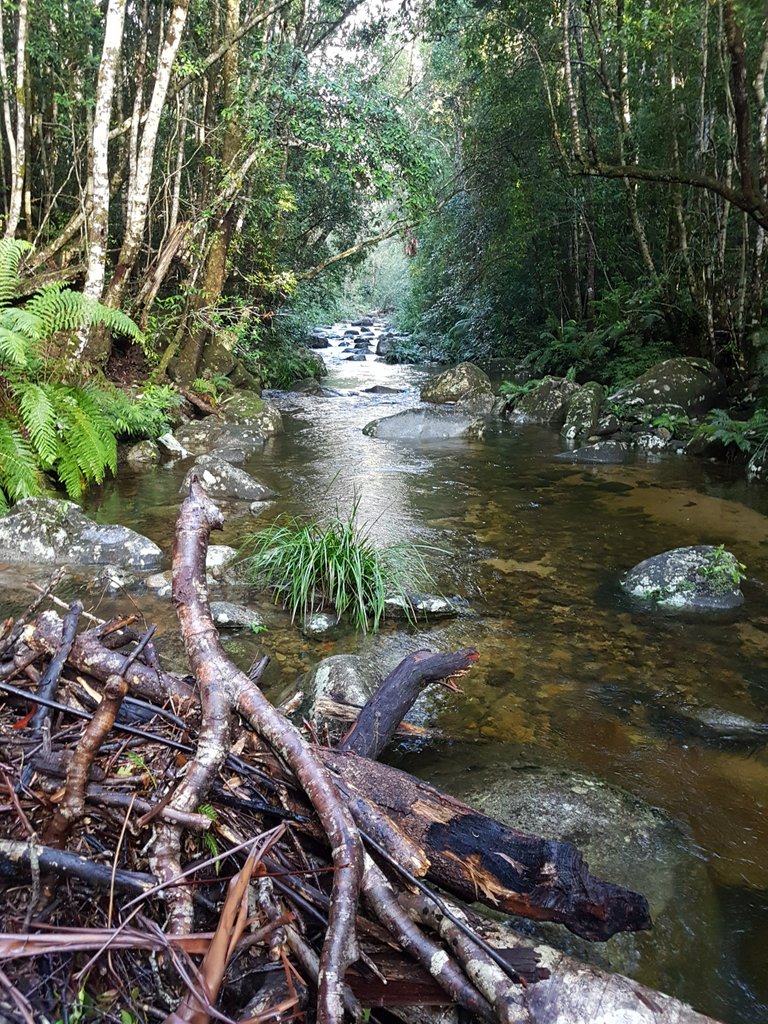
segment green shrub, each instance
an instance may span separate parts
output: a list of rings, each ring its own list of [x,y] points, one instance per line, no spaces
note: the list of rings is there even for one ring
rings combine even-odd
[[[378,629],[384,613],[386,597],[395,594],[406,597],[406,588],[428,585],[431,581],[419,548],[406,542],[379,549],[371,539],[368,527],[358,525],[357,518],[359,504],[356,500],[348,517],[335,516],[325,523],[294,518],[280,518],[270,526],[253,534],[243,548],[245,570],[251,582],[260,587],[273,590],[275,603],[282,603],[290,612],[293,620],[299,615],[304,617],[323,608],[332,607],[340,617],[346,614],[356,628],[365,632]]]
[[[53,472],[63,484],[70,497],[79,497],[88,483],[101,483],[107,471],[116,472],[116,436],[156,435],[168,427],[164,415],[172,405],[170,389],[157,389],[140,401],[123,395],[116,387],[82,379],[83,367],[66,356],[54,360],[45,352],[60,335],[66,342],[82,325],[101,324],[140,340],[140,331],[124,313],[103,306],[57,284],[47,284],[22,306],[14,305],[18,292],[18,271],[27,243],[3,238],[0,242],[0,513],[6,511],[11,502],[42,492],[42,472]]]
[[[711,411],[704,422],[699,427],[696,434],[718,442],[733,453],[739,452],[748,457],[761,457],[768,448],[768,409],[759,408],[749,420],[733,420],[725,409],[716,409]]]

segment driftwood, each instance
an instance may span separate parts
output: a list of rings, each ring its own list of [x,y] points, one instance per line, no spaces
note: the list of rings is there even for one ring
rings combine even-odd
[[[592,940],[650,926],[644,897],[592,876],[574,846],[523,835],[436,789],[376,761],[423,687],[433,681],[450,685],[479,657],[475,651],[411,655],[389,675],[336,750],[310,744],[267,700],[257,684],[265,663],[245,675],[226,659],[208,610],[204,565],[209,533],[222,525],[219,512],[194,483],[179,516],[174,553],[174,600],[194,679],[162,672],[155,651],[122,619],[74,634],[50,611],[9,632],[0,704],[22,699],[22,714],[38,695],[31,689],[47,672],[60,674],[57,696],[39,701],[51,714],[53,750],[16,758],[36,735],[21,718],[12,737],[0,730],[3,761],[32,769],[30,788],[14,790],[12,777],[2,774],[16,814],[7,815],[0,841],[0,872],[18,889],[19,875],[45,873],[94,890],[91,900],[76,899],[78,909],[90,907],[104,926],[104,950],[112,942],[111,970],[133,949],[165,949],[176,1003],[165,1024],[206,1024],[218,994],[225,1018],[287,1021],[300,1010],[324,1024],[363,1016],[363,1007],[385,1006],[408,1022],[423,1019],[415,1007],[455,1006],[489,1024],[574,1024],[629,1013],[636,1024],[699,1024],[705,1020],[681,1004],[622,979],[613,979],[504,933],[444,894],[530,917],[555,921]],[[145,776],[115,779],[113,754],[138,737]],[[66,932],[56,933],[55,922],[33,935],[36,950],[66,947]],[[6,900],[13,943],[0,944],[0,961],[17,949],[24,933]],[[190,856],[190,839],[215,835],[211,857]],[[94,929],[79,928],[83,949],[100,956]],[[41,990],[33,976],[24,991],[12,990],[16,1003]],[[89,833],[97,820],[98,860],[88,855]],[[108,916],[98,917],[101,891],[110,891]],[[66,781],[52,806],[48,798],[57,776]],[[138,940],[132,922],[139,910],[146,939]],[[191,954],[205,955],[198,967],[188,962]],[[122,924],[111,928],[113,906]],[[139,779],[152,776],[152,793]],[[30,951],[25,964],[44,954]],[[122,842],[128,831],[139,840]]]

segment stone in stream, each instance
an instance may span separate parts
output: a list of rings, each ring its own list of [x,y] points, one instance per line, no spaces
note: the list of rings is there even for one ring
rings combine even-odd
[[[384,394],[388,395],[404,393],[404,389],[386,386],[384,385],[375,385],[362,389],[364,393],[373,394]]]
[[[162,447],[167,454],[175,458],[186,458],[191,454],[178,440],[170,431],[157,438],[157,444]]]
[[[618,441],[607,440],[572,450],[560,453],[555,456],[555,460],[579,464],[621,464],[625,462],[627,457],[627,445]]]
[[[160,566],[165,559],[162,550],[149,539],[126,527],[119,525],[99,524],[88,518],[74,502],[52,498],[27,498],[18,502],[4,518],[0,519],[0,561],[83,565],[108,565],[142,569],[152,569]]]
[[[568,404],[565,422],[560,433],[567,441],[579,441],[590,436],[596,432],[600,410],[603,399],[603,388],[599,383],[589,382],[581,387],[571,398]]]
[[[129,448],[126,454],[126,461],[135,468],[151,467],[157,464],[160,460],[160,452],[157,443],[148,439],[139,442]]]
[[[423,620],[453,618],[459,614],[456,607],[449,599],[442,596],[416,593],[396,594],[387,596],[384,602],[386,618],[405,620],[410,619]]]
[[[481,438],[485,429],[485,422],[468,412],[439,409],[411,409],[369,423],[362,430],[368,436],[391,440],[409,440],[416,441],[439,440],[457,438]]]
[[[469,362],[462,362],[456,366],[445,370],[427,383],[421,390],[421,400],[433,404],[460,403],[478,411],[489,412],[493,404],[493,389],[490,379],[480,368]]]
[[[239,556],[238,551],[233,547],[226,545],[219,545],[211,544],[208,548],[206,556],[206,572],[216,577],[221,576],[224,572]]]
[[[276,407],[252,392],[242,390],[236,392],[221,403],[221,411],[226,420],[237,424],[255,427],[265,436],[269,436],[282,433],[284,429],[280,412]]]
[[[172,593],[172,580],[170,572],[149,575],[143,580],[145,588],[160,598],[170,597]]]
[[[193,475],[197,477],[207,495],[212,498],[222,498],[243,501],[264,501],[274,496],[274,492],[260,483],[248,473],[230,464],[215,454],[200,456],[188,471],[180,488],[180,493],[187,495]]]
[[[719,370],[708,359],[681,357],[667,360],[654,366],[628,385],[609,396],[609,400],[616,402],[634,411],[641,411],[649,416],[671,411],[678,415],[699,416],[714,407],[725,396],[725,381]]]
[[[311,639],[323,639],[329,635],[339,624],[339,618],[334,612],[324,611],[320,611],[309,614],[302,621],[301,631],[303,635]]]
[[[343,723],[322,714],[322,701],[328,700],[358,708],[362,707],[374,693],[382,681],[377,665],[377,659],[356,655],[334,655],[322,660],[296,682],[296,688],[303,693],[304,699],[295,716],[297,723],[306,719],[314,723],[315,727],[329,732],[331,740],[336,742],[347,732],[352,720]]]
[[[742,567],[733,554],[709,544],[672,549],[644,560],[628,572],[621,582],[622,589],[632,597],[663,610],[690,612],[719,612],[732,610],[741,606],[745,600],[739,585],[743,576]]]
[[[230,450],[244,451],[249,456],[264,447],[266,437],[258,427],[226,423],[212,416],[201,420],[191,421],[178,429],[177,436],[189,454],[197,456]]]
[[[609,414],[598,421],[594,431],[595,435],[602,437],[609,436],[616,433],[622,428],[619,419],[613,414]]]
[[[316,378],[304,378],[295,382],[290,386],[289,391],[293,393],[308,395],[314,397],[324,397],[323,387]]]
[[[573,843],[579,849],[593,874],[641,893],[648,899],[654,924],[651,932],[615,935],[608,944],[590,943],[571,935],[556,925],[517,921],[521,928],[593,963],[636,976],[639,971],[645,983],[667,990],[680,988],[676,976],[680,959],[690,957],[692,934],[696,937],[697,956],[702,957],[702,965],[718,961],[719,910],[715,893],[705,865],[678,824],[663,811],[594,776],[551,768],[498,763],[485,766],[474,773],[458,773],[452,783],[441,780],[455,796],[525,833]]]
[[[755,721],[739,714],[712,707],[701,707],[690,705],[670,706],[667,702],[655,701],[661,724],[668,727],[670,723],[686,735],[698,737],[706,741],[744,744],[749,746],[768,743],[768,724]]]
[[[229,629],[248,629],[255,630],[265,625],[258,613],[245,606],[225,601],[215,601],[210,603],[210,609],[213,620],[217,627]]]
[[[579,391],[579,385],[565,379],[548,376],[544,378],[530,391],[515,399],[514,410],[506,414],[515,423],[548,425],[559,429],[564,424],[569,404],[574,395]]]

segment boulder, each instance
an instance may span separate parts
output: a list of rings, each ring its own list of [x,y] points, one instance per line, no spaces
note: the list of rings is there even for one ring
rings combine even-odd
[[[323,397],[323,388],[315,377],[302,379],[292,384],[289,390],[294,393],[309,395],[315,397]]]
[[[364,393],[373,394],[381,394],[390,395],[403,393],[404,389],[381,385],[375,385],[362,389]]]
[[[245,606],[225,601],[215,601],[210,603],[210,609],[213,620],[217,627],[229,629],[254,629],[265,626],[258,613]]]
[[[628,446],[620,441],[606,440],[597,443],[561,453],[555,456],[556,460],[578,464],[621,464],[626,461]]]
[[[734,555],[720,547],[699,545],[672,549],[644,560],[628,572],[621,583],[622,589],[630,596],[660,609],[691,612],[720,612],[738,608],[745,601],[739,585],[743,577],[742,567]]]
[[[667,360],[651,368],[630,384],[609,396],[609,400],[614,401],[633,411],[642,411],[648,415],[657,415],[666,412],[692,417],[701,416],[720,402],[725,394],[725,381],[719,370],[706,359],[681,357]]]
[[[461,403],[486,412],[490,410],[493,403],[493,389],[490,379],[480,368],[469,362],[463,362],[441,373],[427,383],[421,390],[421,400],[432,404]]]
[[[388,336],[384,336],[378,339],[375,352],[377,355],[382,357],[387,355],[392,346],[394,338]]]
[[[485,427],[484,421],[466,412],[431,409],[411,409],[369,423],[362,430],[368,436],[391,440],[412,440],[416,441],[449,439],[462,437],[471,438],[481,437]]]
[[[247,457],[263,447],[266,438],[260,428],[223,422],[211,416],[201,420],[191,421],[178,429],[177,436],[187,454],[198,456],[217,452],[222,458],[225,451],[245,452]]]
[[[157,444],[162,447],[167,454],[175,458],[186,458],[191,454],[178,440],[170,431],[157,438]]]
[[[542,379],[537,386],[517,399],[513,411],[509,416],[514,422],[545,425],[561,428],[565,421],[569,403],[574,395],[580,389],[578,385],[564,378],[558,378],[549,376]]]
[[[145,578],[144,582],[145,588],[160,598],[170,597],[172,593],[172,581],[170,572],[166,572],[161,574],[154,574]]]
[[[594,430],[594,434],[600,437],[604,437],[612,435],[616,433],[622,428],[618,417],[613,414],[609,414],[599,420]]]
[[[568,403],[565,422],[561,431],[562,436],[568,441],[579,441],[594,434],[598,425],[600,409],[603,401],[603,388],[599,383],[589,382],[575,392]]]
[[[708,956],[709,943],[714,943],[711,960],[717,959],[719,917],[716,896],[704,863],[689,839],[670,816],[619,788],[590,775],[553,769],[500,763],[483,768],[475,777],[458,774],[451,790],[464,801],[526,833],[571,842],[581,851],[593,874],[643,893],[648,899],[654,924],[651,932],[617,935],[605,944],[592,944],[569,935],[560,926],[528,924],[528,928],[556,945],[615,970],[641,976],[646,983],[665,989],[679,987],[678,964],[689,955],[692,941],[703,956]]]
[[[160,566],[165,559],[162,550],[149,539],[124,526],[97,523],[87,517],[74,502],[50,498],[27,498],[17,503],[8,515],[0,520],[0,561],[85,565],[107,565],[143,569],[153,569]]]
[[[236,349],[240,339],[236,330],[228,329],[214,331],[203,348],[196,376],[207,377],[214,375],[226,376],[234,369],[237,361]],[[176,365],[176,373],[183,377],[181,361]]]
[[[324,659],[298,680],[297,685],[310,700],[313,707],[321,698],[328,698],[336,702],[362,707],[378,688],[382,678],[375,666],[375,661],[356,655],[335,655]]]
[[[126,461],[135,468],[150,467],[156,465],[160,460],[160,452],[157,443],[151,440],[143,440],[129,448],[126,454]]]
[[[384,602],[386,618],[419,620],[442,619],[455,617],[458,613],[457,608],[449,599],[442,596],[415,593],[405,594],[396,594],[386,597]]]
[[[263,501],[274,496],[274,492],[260,483],[249,474],[224,460],[215,454],[200,456],[188,471],[180,488],[180,493],[187,494],[193,476],[197,476],[205,491],[211,498],[222,498],[243,501]]]
[[[282,417],[278,409],[253,393],[248,391],[241,390],[236,392],[222,403],[221,410],[226,420],[237,424],[255,427],[265,436],[283,433]]]
[[[215,577],[221,576],[226,568],[239,557],[239,553],[235,548],[225,545],[210,544],[208,548],[206,556],[206,572]]]

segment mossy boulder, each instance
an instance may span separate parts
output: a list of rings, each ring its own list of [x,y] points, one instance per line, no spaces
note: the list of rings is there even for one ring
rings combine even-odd
[[[613,440],[603,440],[591,445],[560,453],[554,457],[558,460],[578,464],[590,464],[615,465],[624,463],[627,458],[627,445],[621,442]]]
[[[233,423],[255,427],[266,436],[282,433],[284,429],[281,414],[277,408],[251,391],[240,390],[235,392],[222,403],[221,410],[226,420]]]
[[[628,572],[621,583],[622,589],[630,596],[640,601],[664,610],[687,612],[722,612],[737,608],[743,604],[744,597],[740,587],[742,567],[734,555],[720,547],[698,545],[669,550],[644,560]]]
[[[157,443],[148,439],[139,442],[130,447],[126,454],[126,461],[135,468],[141,468],[155,466],[160,460],[160,452]]]
[[[489,411],[493,403],[493,388],[489,377],[477,366],[469,362],[463,362],[444,371],[431,380],[421,390],[421,401],[441,405],[447,403],[460,403],[465,404],[479,411]]]
[[[533,388],[515,401],[514,410],[508,415],[514,422],[547,425],[560,429],[565,421],[569,405],[573,397],[579,390],[579,385],[564,378],[548,376],[544,378]]]
[[[709,360],[689,357],[680,357],[663,361],[647,371],[630,384],[609,396],[609,400],[617,403],[632,411],[651,416],[666,412],[693,417],[702,415],[715,406],[723,399],[725,392],[725,381],[719,370]]]
[[[560,434],[568,441],[580,441],[595,434],[599,420],[604,393],[601,384],[594,382],[589,382],[574,393],[568,403],[565,421]]]
[[[373,421],[363,428],[363,433],[369,436],[389,440],[422,441],[442,440],[462,437],[469,438],[481,437],[485,425],[482,419],[476,417],[469,412],[461,412],[443,409],[412,409]]]

